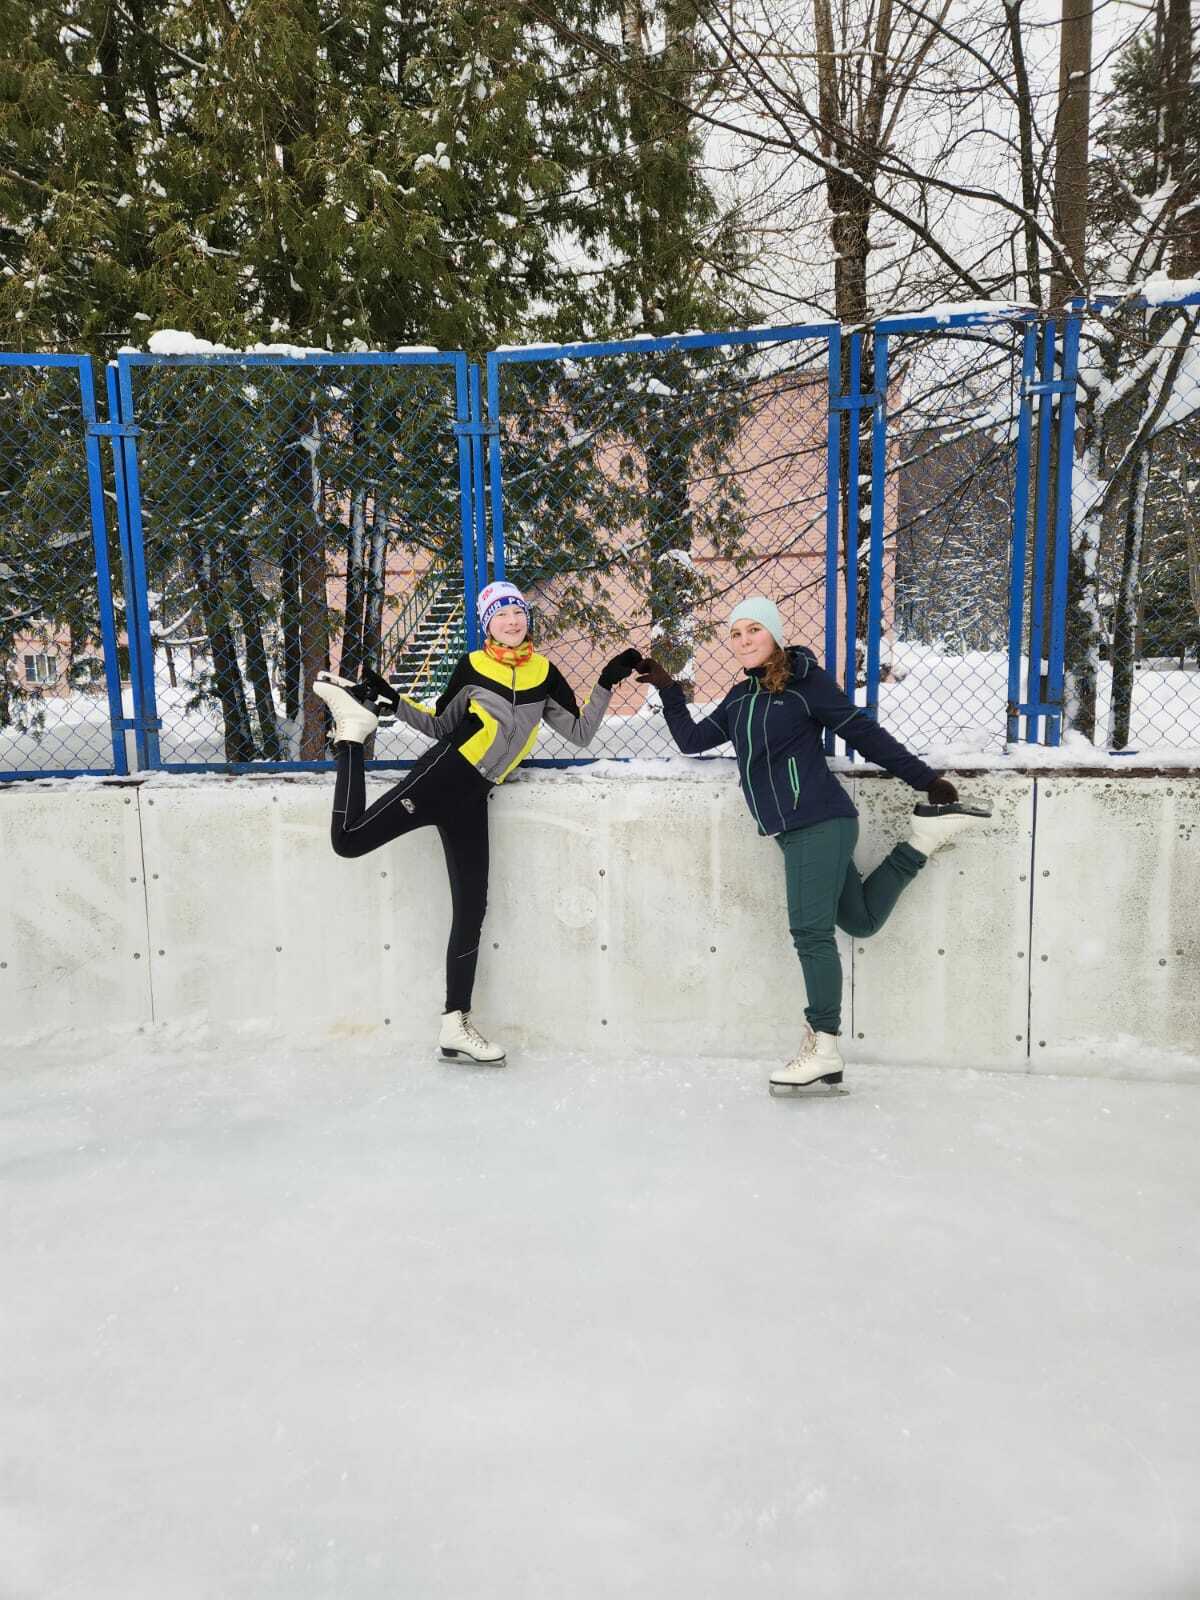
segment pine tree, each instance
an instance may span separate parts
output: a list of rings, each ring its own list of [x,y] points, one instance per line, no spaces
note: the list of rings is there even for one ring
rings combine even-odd
[[[664,7],[666,52],[644,56],[653,87],[596,58],[593,41],[616,28],[618,7],[580,0],[557,9],[553,28],[525,5],[433,0],[402,9],[376,0],[250,0],[232,10],[224,0],[67,0],[67,8],[0,0],[8,48],[0,73],[0,336],[12,347],[84,349],[102,357],[170,326],[236,349],[264,340],[329,350],[417,345],[478,351],[528,330],[605,334],[635,318],[645,332],[713,323],[717,266],[733,256],[702,177],[686,101],[699,66],[687,6]],[[247,401],[245,372],[137,374],[139,407],[175,418],[140,445],[146,536],[158,587],[177,609],[163,626],[204,625],[212,671],[198,692],[222,712],[227,760],[274,754],[280,735],[265,684],[270,614],[295,754],[320,754],[321,720],[304,690],[338,636],[350,670],[379,651],[385,542],[396,525],[436,563],[457,560],[456,475],[446,387],[421,374],[330,385],[310,368],[263,380],[260,399]],[[655,390],[636,440],[646,462],[656,622],[668,632],[695,601],[683,560],[694,535],[685,486],[698,435]],[[325,586],[330,566],[345,571],[345,610],[330,613]],[[563,263],[582,249],[600,264],[588,278]],[[612,497],[593,477],[592,523]],[[684,362],[673,386],[679,396],[696,380]],[[230,492],[203,494],[224,473]]]
[[[548,518],[571,535],[559,541],[552,615],[556,627],[583,627],[598,637],[620,637],[622,620],[609,604],[604,573],[619,570],[647,599],[652,649],[670,671],[686,679],[695,644],[708,630],[696,621],[716,598],[711,581],[694,557],[698,549],[735,557],[742,542],[741,489],[727,469],[729,454],[754,407],[753,359],[745,352],[679,351],[593,360],[570,367],[518,369],[508,377],[516,420],[506,433],[506,458],[516,490],[505,516],[516,572],[527,581],[550,579],[538,537]],[[735,288],[746,256],[731,213],[721,209],[708,181],[696,114],[711,89],[713,67],[700,43],[700,22],[709,0],[623,0],[608,31],[585,30],[558,12],[555,35],[572,60],[592,62],[584,80],[593,106],[611,134],[590,165],[591,190],[605,205],[579,224],[579,239],[598,255],[590,283],[588,329],[594,336],[662,335],[742,326],[755,319],[754,307]],[[549,336],[570,334],[571,304],[544,323]]]

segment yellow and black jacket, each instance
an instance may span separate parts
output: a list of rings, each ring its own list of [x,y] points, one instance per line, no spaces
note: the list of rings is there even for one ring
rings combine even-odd
[[[456,749],[492,783],[501,783],[532,751],[543,720],[558,734],[579,747],[587,746],[597,731],[611,698],[611,691],[597,685],[581,709],[561,672],[545,657],[535,652],[517,667],[503,664],[479,649],[461,657],[433,710],[408,697],[400,695],[394,712],[397,720],[430,737],[443,740]]]

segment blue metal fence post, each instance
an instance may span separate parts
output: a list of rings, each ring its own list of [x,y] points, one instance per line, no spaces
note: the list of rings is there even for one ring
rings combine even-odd
[[[98,606],[109,713],[114,772],[125,776],[129,771],[124,734],[124,714],[122,704],[119,655],[117,644],[107,534],[107,526],[93,368],[90,357],[79,357],[79,377],[83,414],[86,427],[86,465],[96,573],[98,588]]]
[[[1008,658],[1008,694],[1006,738],[1011,744],[1019,739],[1019,718],[1021,699],[1021,648],[1024,625],[1027,558],[1029,490],[1033,398],[1031,387],[1035,378],[1037,354],[1037,332],[1035,324],[1029,323],[1023,337],[1018,409],[1018,427],[1011,539]],[[1032,700],[1032,687],[1027,685],[1027,698]]]
[[[1066,316],[1063,323],[1061,370],[1061,399],[1058,416],[1057,482],[1056,486],[1054,564],[1051,594],[1051,622],[1048,658],[1046,701],[1051,708],[1046,717],[1047,743],[1054,747],[1060,743],[1063,718],[1065,637],[1069,562],[1072,528],[1073,471],[1075,454],[1076,389],[1082,317],[1077,313]]]
[[[144,755],[138,723],[140,692],[137,682],[136,651],[135,641],[137,610],[134,597],[133,574],[134,567],[130,538],[130,522],[126,472],[121,433],[121,406],[116,363],[110,362],[106,369],[106,391],[111,433],[113,467],[121,561],[125,643],[130,686],[131,714],[127,719],[122,708],[120,728],[134,732],[138,770],[145,768]]]
[[[887,454],[887,423],[888,341],[886,333],[876,331],[874,336],[871,489],[866,681],[865,709],[870,717],[878,718],[883,598],[883,557]]]
[[[1054,379],[1056,340],[1056,323],[1049,319],[1043,327],[1038,385],[1038,468],[1036,485],[1033,575],[1031,588],[1028,675],[1028,714],[1026,718],[1026,742],[1038,743],[1040,709],[1042,701],[1043,615],[1045,592],[1050,485],[1051,430],[1053,416],[1052,385]]]
[[[502,467],[500,376],[500,363],[496,352],[489,352],[487,359],[487,410],[489,425],[493,431],[489,441],[488,463],[492,530],[492,578],[501,580],[505,575],[505,536]]]
[[[476,595],[488,582],[487,551],[487,497],[484,441],[487,430],[482,399],[481,370],[478,363],[470,363],[470,402],[472,419],[476,430],[472,436],[472,488],[475,555],[476,562],[475,573]],[[473,610],[468,631],[468,639],[473,648],[478,642],[478,622]]]
[[[124,494],[127,516],[127,546],[131,572],[126,589],[127,605],[126,628],[139,767],[150,771],[161,765],[158,731],[161,725],[158,715],[154,674],[154,654],[149,617],[149,588],[145,558],[136,427],[131,375],[126,356],[118,356],[115,390],[117,409],[111,420],[116,424],[115,452],[121,455],[124,477]]]
[[[827,348],[828,372],[828,398],[825,537],[825,671],[836,678],[838,658],[838,617],[840,514],[840,475],[841,413],[840,409],[841,331],[839,327],[831,330]],[[826,754],[834,752],[834,734],[826,729],[824,736]]]
[[[476,525],[473,480],[479,421],[472,406],[472,388],[466,358],[462,356],[455,361],[454,369],[458,448],[460,529],[463,565],[464,626],[468,647],[474,649],[477,641],[476,576],[477,572]]]
[[[856,697],[858,624],[858,576],[860,433],[862,334],[856,331],[850,335],[849,393],[845,401],[849,411],[849,431],[847,443],[845,600],[846,606],[845,649],[846,655],[844,685],[848,698],[854,701]],[[854,753],[847,748],[847,753],[852,760]]]

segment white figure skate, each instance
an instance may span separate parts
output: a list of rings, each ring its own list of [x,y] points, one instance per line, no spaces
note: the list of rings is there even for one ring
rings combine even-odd
[[[468,1012],[452,1011],[444,1014],[439,1038],[440,1058],[449,1061],[467,1061],[490,1066],[503,1067],[506,1063],[506,1054],[504,1048],[486,1039],[471,1023]]]
[[[790,1062],[770,1074],[770,1093],[777,1096],[812,1097],[826,1097],[850,1093],[842,1086],[844,1062],[839,1050],[836,1035],[809,1029],[799,1052]]]

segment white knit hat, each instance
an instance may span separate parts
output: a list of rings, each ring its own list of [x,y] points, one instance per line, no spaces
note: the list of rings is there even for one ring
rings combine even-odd
[[[739,603],[731,613],[728,622],[730,629],[738,620],[752,620],[764,627],[773,637],[780,648],[784,647],[785,638],[783,621],[777,605],[770,599],[760,596],[751,596]]]
[[[513,605],[520,606],[528,619],[530,611],[529,605],[521,591],[514,585],[504,580],[497,580],[487,585],[479,594],[477,604],[478,615],[482,632],[486,637],[490,620],[502,608]]]

